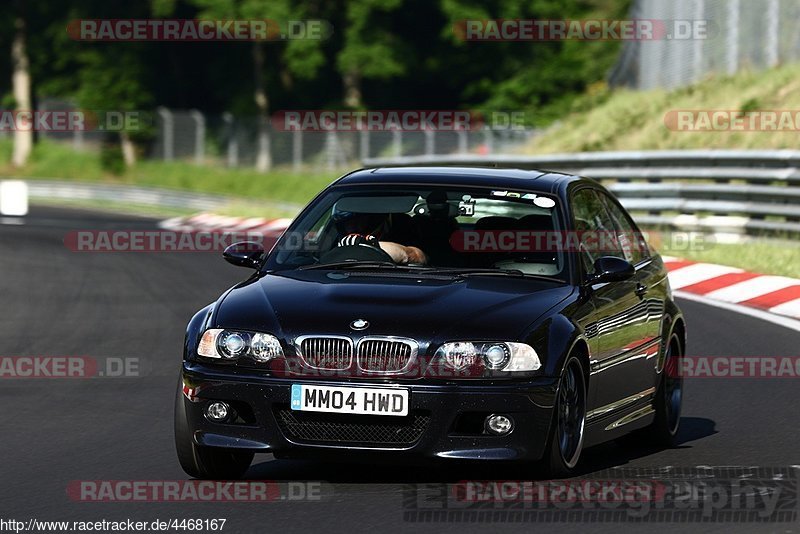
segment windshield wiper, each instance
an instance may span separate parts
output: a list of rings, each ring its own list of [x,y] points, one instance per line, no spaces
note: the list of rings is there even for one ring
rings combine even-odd
[[[532,274],[526,273],[518,269],[504,269],[482,268],[428,268],[437,274],[449,274],[462,277],[473,276],[510,276],[522,278],[529,278],[543,280],[551,282],[566,283],[558,278],[542,275]]]
[[[426,266],[397,264],[386,261],[363,261],[349,260],[338,262],[315,264],[298,267],[297,270],[320,270],[329,269],[334,270],[385,269],[400,270],[420,274],[441,275],[457,277],[482,276],[502,276],[541,280],[550,282],[567,283],[558,278],[543,275],[529,274],[517,269],[475,268],[467,268],[434,267]]]
[[[314,264],[298,267],[297,270],[333,269],[361,269],[365,268],[369,269],[392,268],[397,268],[404,267],[388,261],[364,261],[350,260],[346,261]]]

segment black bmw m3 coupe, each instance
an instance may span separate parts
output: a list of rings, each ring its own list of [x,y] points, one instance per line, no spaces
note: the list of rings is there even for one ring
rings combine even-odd
[[[577,466],[584,448],[627,435],[671,446],[678,431],[683,387],[679,372],[686,342],[686,324],[672,297],[665,267],[619,202],[593,180],[557,173],[489,168],[369,168],[345,175],[318,195],[299,215],[268,253],[257,243],[236,243],[223,253],[228,262],[251,269],[253,274],[193,316],[187,328],[175,413],[175,440],[181,466],[192,477],[232,479],[243,475],[259,451],[280,458],[362,459],[367,458],[541,462],[552,476],[566,476]]]

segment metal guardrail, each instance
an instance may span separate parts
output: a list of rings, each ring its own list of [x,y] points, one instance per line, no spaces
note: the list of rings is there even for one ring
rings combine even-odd
[[[244,199],[222,195],[197,193],[159,188],[109,184],[82,183],[53,180],[33,180],[22,178],[15,178],[12,180],[22,180],[27,184],[29,197],[34,200],[39,199],[87,200],[145,206],[183,209],[195,211],[213,211],[223,207],[230,202],[243,201]],[[258,204],[262,206],[276,208],[288,211],[298,211],[302,207],[292,203],[258,199]]]
[[[32,199],[38,199],[89,200],[163,207],[168,208],[182,208],[194,210],[214,210],[225,204],[226,199],[211,195],[177,191],[155,188],[119,185],[81,183],[44,180],[26,180],[29,190],[29,194]]]
[[[604,183],[634,215],[642,225],[724,234],[800,234],[800,150],[672,150],[667,151],[607,152],[539,155],[535,156],[509,155],[480,156],[476,155],[423,156],[371,159],[362,161],[367,166],[415,166],[434,165],[487,166],[555,171],[591,177]]]
[[[619,151],[529,155],[495,155],[487,156],[475,155],[411,156],[399,158],[370,158],[363,161],[365,165],[374,166],[420,165],[426,164],[441,165],[483,165],[495,163],[500,166],[526,168],[543,168],[556,170],[603,167],[714,167],[718,166],[765,167],[800,167],[800,151],[796,150],[665,150],[661,151]]]

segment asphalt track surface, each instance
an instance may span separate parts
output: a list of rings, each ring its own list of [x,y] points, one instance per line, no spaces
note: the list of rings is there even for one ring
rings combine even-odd
[[[324,499],[312,502],[228,503],[76,502],[68,497],[66,488],[74,480],[186,480],[174,454],[172,431],[173,400],[185,323],[194,312],[247,274],[211,253],[75,253],[62,244],[66,231],[82,229],[154,229],[152,220],[74,210],[35,207],[22,225],[0,219],[0,356],[67,355],[140,359],[140,376],[125,378],[59,379],[0,379],[0,519],[89,521],[134,519],[227,518],[224,532],[457,532],[554,531],[751,531],[791,532],[798,529],[798,523],[709,522],[654,522],[602,521],[581,516],[544,525],[525,521],[467,522],[460,521],[410,522],[404,513],[414,509],[403,497],[409,489],[469,479],[517,479],[526,475],[515,467],[459,465],[407,467],[281,461],[258,455],[246,477],[260,481],[321,481]],[[609,468],[648,468],[712,466],[788,467],[799,463],[800,387],[793,379],[717,379],[687,380],[679,448],[668,450],[641,449],[609,444],[586,451],[578,479],[595,475]],[[682,301],[690,330],[689,354],[707,356],[800,356],[800,333],[764,321],[696,303]]]

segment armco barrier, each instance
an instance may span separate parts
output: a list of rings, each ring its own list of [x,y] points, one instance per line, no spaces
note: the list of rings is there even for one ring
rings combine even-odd
[[[536,155],[494,155],[490,156],[468,155],[424,156],[366,159],[363,163],[367,166],[402,166],[447,165],[507,167],[555,171],[591,177],[604,183],[636,217],[642,224],[726,234],[800,235],[800,150],[673,150],[668,151],[607,152]]]

